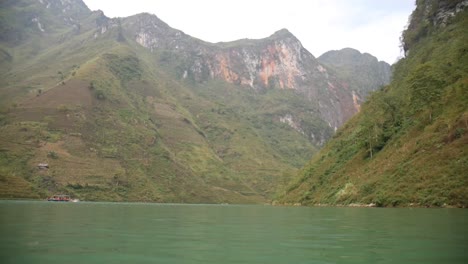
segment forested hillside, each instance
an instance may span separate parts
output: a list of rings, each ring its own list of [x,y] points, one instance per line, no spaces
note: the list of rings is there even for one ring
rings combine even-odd
[[[324,204],[374,204],[378,206],[455,206],[466,207],[468,203],[468,22],[467,1],[418,1],[417,6],[411,17],[409,27],[403,32],[402,43],[406,56],[395,65],[392,82],[378,91],[372,93],[368,101],[361,107],[361,112],[344,125],[333,138],[301,171],[298,177],[288,188],[279,199],[282,203],[299,203],[307,205]]]

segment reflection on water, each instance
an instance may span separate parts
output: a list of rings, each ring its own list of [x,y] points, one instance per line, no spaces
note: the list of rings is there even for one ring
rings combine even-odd
[[[0,201],[0,257],[1,263],[185,263],[468,263],[468,238],[468,211],[460,209],[426,209],[330,208],[281,207],[263,206],[145,204],[105,203],[57,203],[14,201]]]

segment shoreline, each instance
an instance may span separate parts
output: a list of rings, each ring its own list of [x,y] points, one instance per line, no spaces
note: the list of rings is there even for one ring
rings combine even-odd
[[[441,206],[429,206],[423,205],[416,203],[404,204],[396,206],[379,206],[375,203],[364,204],[362,203],[340,204],[332,204],[322,203],[312,204],[290,203],[282,203],[275,201],[269,203],[249,204],[220,203],[185,203],[163,202],[134,201],[89,201],[79,200],[78,203],[83,202],[110,203],[114,203],[139,204],[143,203],[148,204],[158,204],[197,205],[203,205],[201,204],[210,205],[264,205],[288,207],[341,207],[364,208],[438,208],[442,209],[446,208],[453,209],[466,209],[468,207],[445,204]],[[45,199],[23,198],[0,197],[0,201],[29,201],[40,202],[40,201],[49,202]]]
[[[290,203],[280,203],[275,201],[270,204],[276,206],[294,206],[299,207],[297,206],[312,207],[348,207],[371,208],[456,208],[465,209],[468,207],[463,206],[444,204],[440,206],[434,206],[424,205],[417,203],[402,204],[395,206],[380,206],[375,203],[371,203],[367,204],[363,203],[338,204],[332,204],[322,203],[312,204]]]

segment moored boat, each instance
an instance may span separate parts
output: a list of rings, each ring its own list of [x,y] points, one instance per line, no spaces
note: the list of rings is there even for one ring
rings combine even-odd
[[[63,202],[70,202],[75,200],[73,199],[71,199],[69,195],[65,195],[62,194],[58,195],[54,195],[50,197],[47,198],[48,201]]]

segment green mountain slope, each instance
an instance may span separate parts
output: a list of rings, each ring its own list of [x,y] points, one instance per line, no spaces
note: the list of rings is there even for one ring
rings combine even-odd
[[[316,151],[315,145],[300,133],[284,123],[265,118],[276,111],[266,108],[268,104],[277,105],[287,97],[299,102],[297,106],[283,106],[299,115],[308,111],[307,104],[291,91],[273,91],[258,95],[224,82],[214,80],[199,84],[175,78],[173,68],[163,63],[168,58],[165,50],[149,51],[131,40],[131,32],[124,35],[117,21],[108,19],[100,12],[89,12],[81,17],[77,27],[76,20],[70,20],[82,7],[79,0],[69,6],[43,7],[49,2],[23,1],[2,5],[3,17],[2,28],[18,38],[8,37],[0,44],[7,60],[2,60],[1,102],[0,175],[2,197],[43,197],[58,192],[65,192],[85,200],[242,203],[265,202],[275,193],[276,186],[287,180],[300,165]],[[19,20],[9,17],[14,11],[19,18],[24,12],[37,20]],[[49,170],[38,169],[38,163],[48,163]],[[323,124],[325,131],[332,131],[320,118],[316,124]],[[71,23],[62,25],[57,22],[65,17]]]
[[[279,186],[286,184],[298,170],[334,132],[334,128],[340,125],[357,110],[352,94],[335,74],[328,73],[288,30],[282,30],[263,40],[246,40],[215,44],[198,40],[170,27],[154,15],[141,14],[126,18],[108,18],[100,11],[91,12],[81,0],[59,1],[3,1],[0,5],[0,144],[0,198],[43,198],[54,193],[64,192],[84,200],[141,201],[211,203],[263,203],[273,198]],[[49,169],[39,169],[39,163],[48,163]]]
[[[288,188],[279,200],[284,203],[301,203],[306,205],[323,204],[350,204],[355,203],[368,204],[373,203],[379,206],[403,206],[407,205],[436,206],[450,205],[464,207],[468,206],[468,34],[468,12],[463,9],[466,5],[466,1],[417,1],[417,9],[413,12],[409,27],[403,34],[403,42],[407,56],[394,66],[394,76],[391,84],[372,94],[369,100],[362,107],[362,111],[341,128],[333,138],[301,171],[298,178]]]

